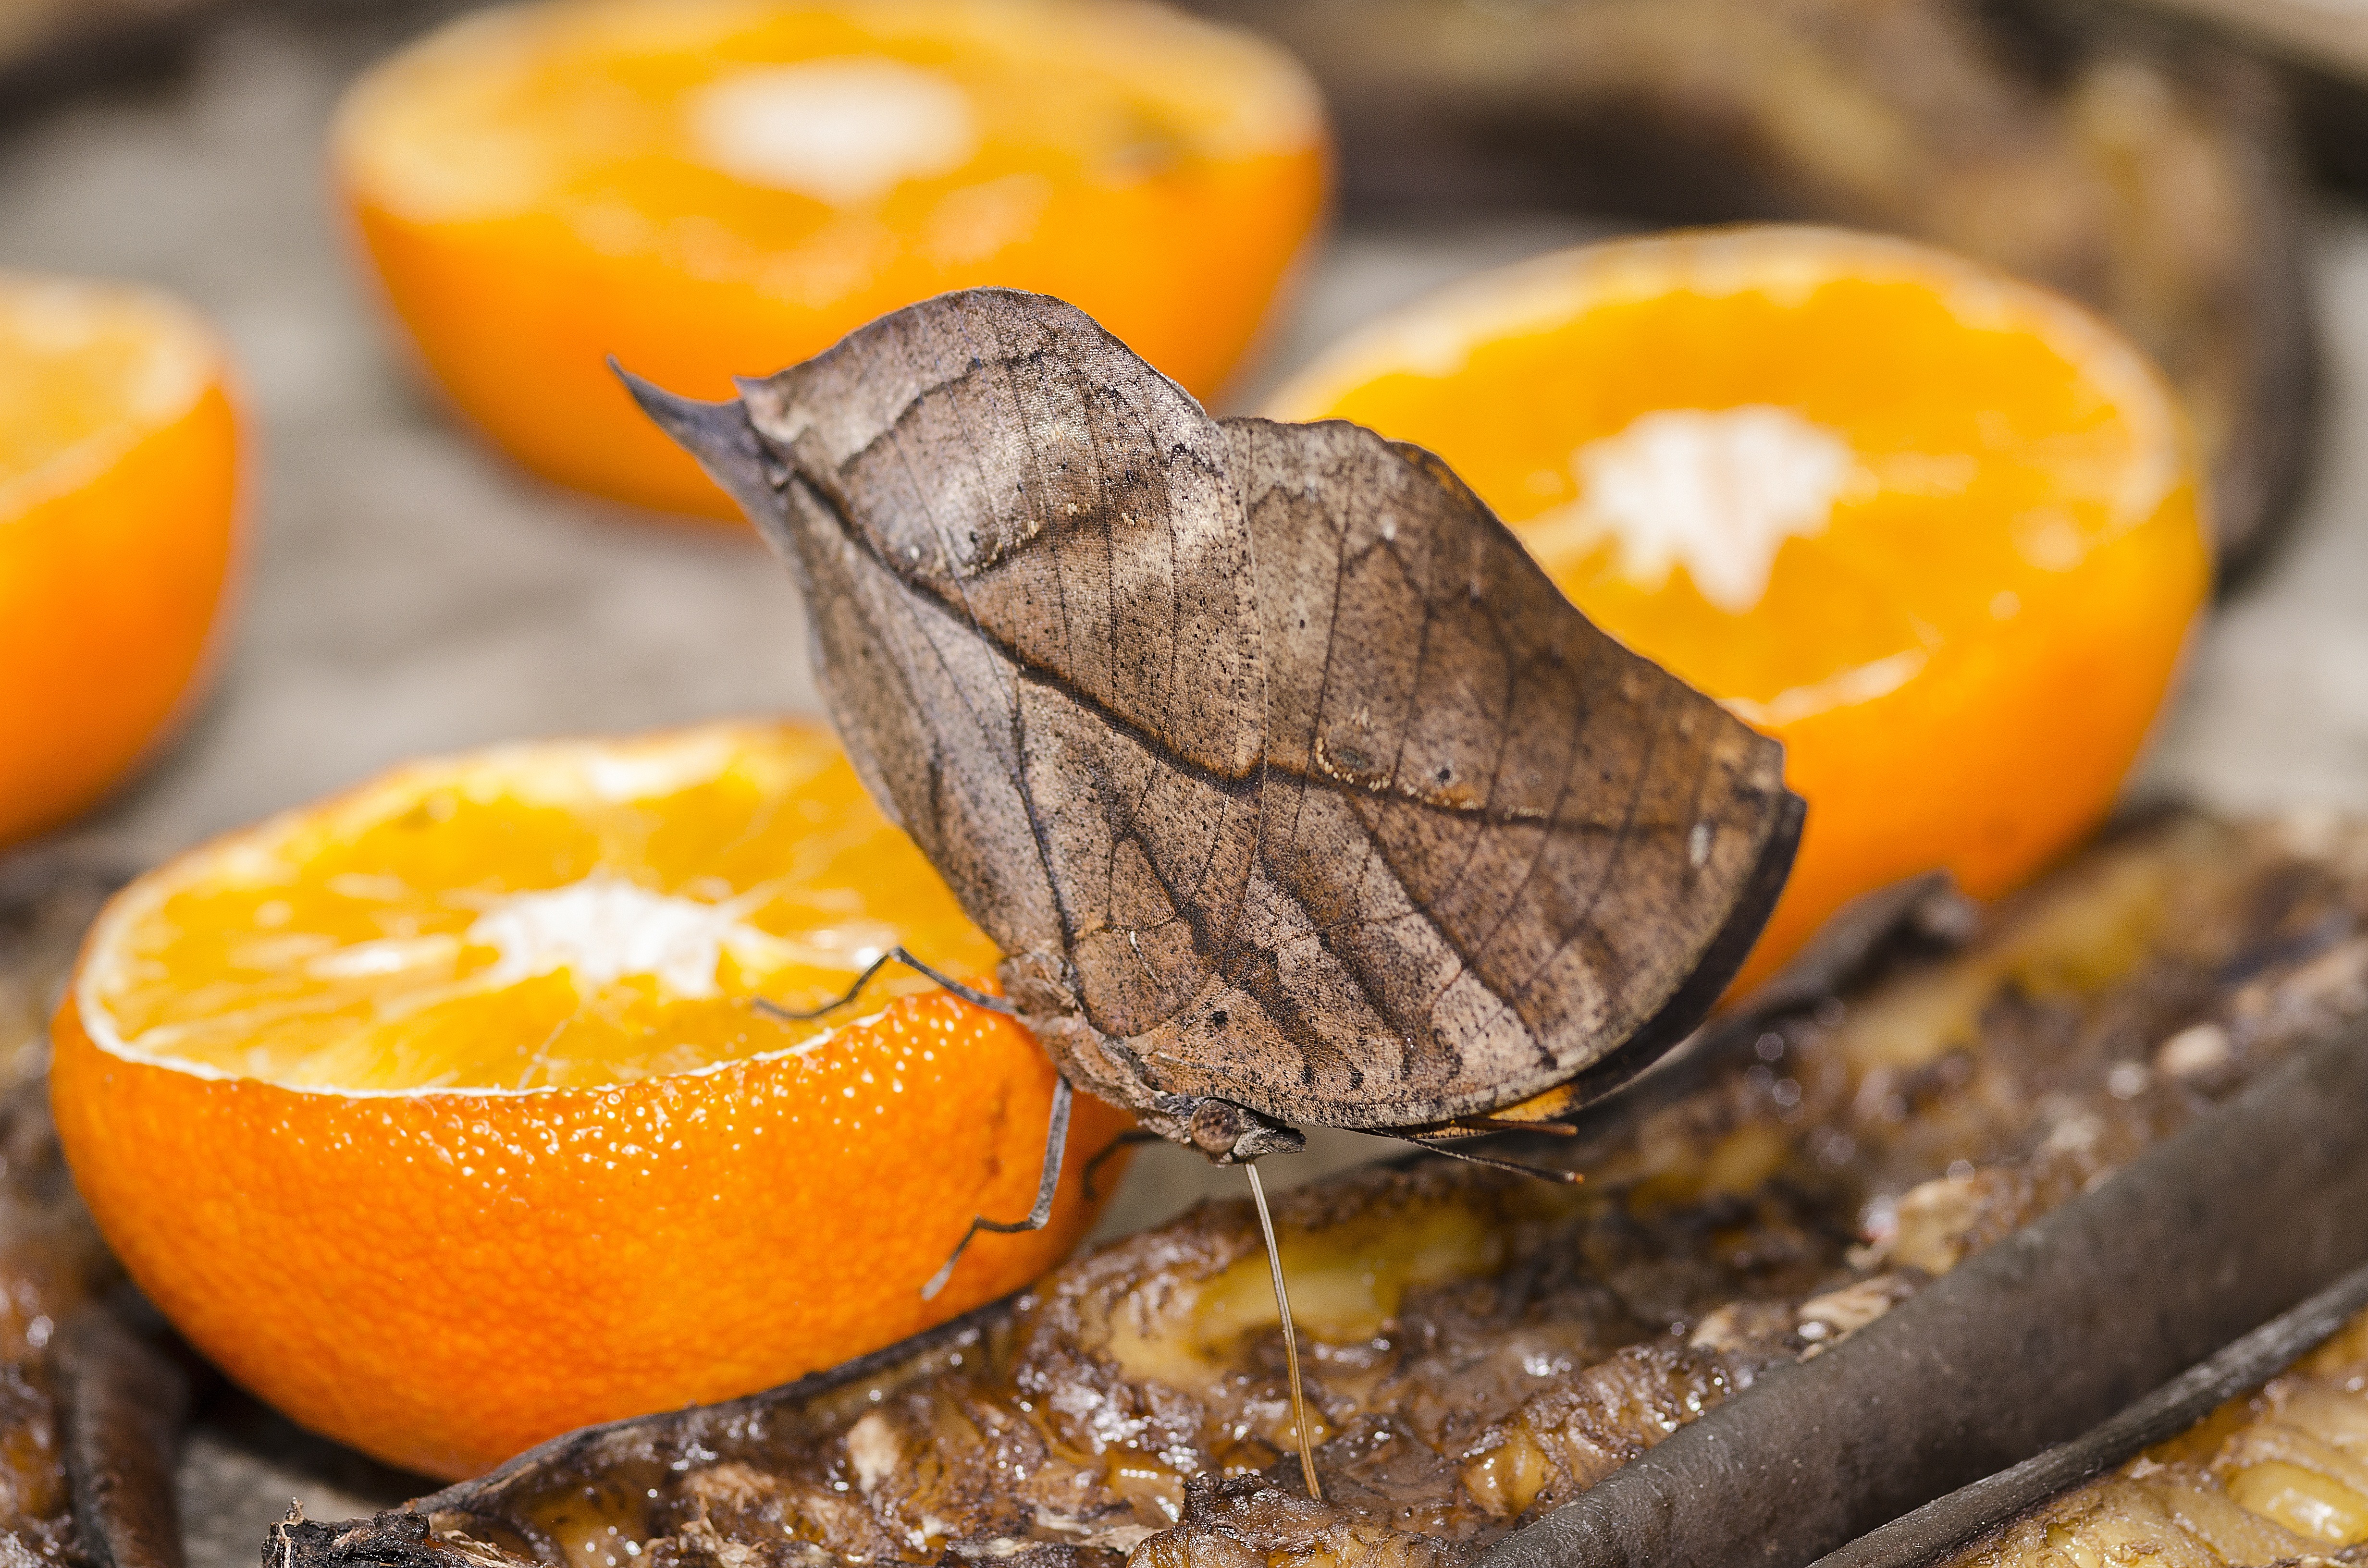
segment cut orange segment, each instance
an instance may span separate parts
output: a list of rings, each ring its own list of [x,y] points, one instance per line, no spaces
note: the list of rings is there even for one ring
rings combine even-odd
[[[722,724],[642,739],[538,744],[425,764],[202,847],[132,884],[95,925],[57,1026],[52,1086],[60,1133],[84,1197],[131,1274],[195,1346],[298,1422],[397,1464],[458,1477],[576,1425],[750,1392],[882,1346],[1017,1287],[1062,1256],[1092,1222],[1081,1170],[1124,1124],[1119,1112],[1080,1098],[1052,1226],[1035,1233],[980,1236],[934,1301],[918,1294],[976,1214],[1016,1219],[1033,1202],[1055,1075],[1020,1027],[893,968],[824,1021],[793,1022],[754,1006],[818,1007],[898,943],[957,976],[983,981],[996,958],[909,841],[877,813],[826,733],[790,725]]]
[[[764,374],[810,357],[887,311],[957,287],[1008,284],[1073,301],[1200,397],[1211,397],[1245,350],[1322,207],[1326,166],[1319,101],[1301,68],[1270,45],[1134,0],[561,0],[475,15],[431,35],[363,77],[344,105],[333,137],[336,172],[388,293],[427,366],[461,410],[510,454],[549,479],[642,504],[736,518],[740,514],[633,406],[605,367],[608,355],[662,384],[700,396],[729,396],[732,374]]]
[[[233,566],[238,510],[239,426],[226,386],[227,361],[216,336],[192,311],[162,294],[121,285],[0,272],[0,845],[64,822],[118,783],[159,740],[199,681]]]
[[[2066,301],[1952,256],[1900,241],[1811,228],[1769,226],[1582,247],[1470,280],[1355,335],[1280,392],[1269,411],[1284,419],[1346,418],[1440,454],[1510,523],[1565,591],[1599,624],[1786,744],[1788,781],[1810,804],[1793,875],[1743,979],[1762,977],[1850,896],[1938,866],[1982,898],[2009,890],[2093,826],[2108,808],[2169,688],[2210,577],[2194,455],[2165,382],[2112,329]]]

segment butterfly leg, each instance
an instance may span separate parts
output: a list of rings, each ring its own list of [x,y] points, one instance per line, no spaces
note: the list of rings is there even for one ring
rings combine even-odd
[[[901,962],[969,1004],[1008,1017],[1016,1017],[1016,1009],[1008,1000],[990,994],[948,976],[899,946],[877,957],[841,995],[813,1009],[792,1010],[761,997],[753,999],[752,1006],[757,1010],[787,1022],[814,1021],[853,1002],[873,977],[890,962]]]
[[[1100,1167],[1121,1149],[1146,1143],[1163,1142],[1158,1134],[1142,1128],[1133,1128],[1121,1132],[1107,1145],[1088,1160],[1083,1174],[1085,1196],[1089,1199],[1097,1199],[1096,1179]]]
[[[933,1299],[948,1283],[958,1261],[974,1235],[982,1230],[997,1233],[1015,1233],[1042,1229],[1050,1221],[1064,1156],[1075,1091],[1065,1077],[1057,1077],[1055,1086],[1039,1188],[1031,1211],[1022,1220],[1006,1222],[976,1216],[937,1273],[921,1288],[924,1300]]]
[[[1312,1500],[1321,1503],[1323,1495],[1313,1456],[1313,1448],[1292,1312],[1271,1220],[1262,1185],[1254,1161],[1241,1165],[1247,1176],[1264,1240],[1283,1337],[1298,1450],[1305,1486]]]

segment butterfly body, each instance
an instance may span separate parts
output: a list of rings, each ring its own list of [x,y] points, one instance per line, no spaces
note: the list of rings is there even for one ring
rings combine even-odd
[[[971,290],[905,309],[722,405],[641,395],[748,509],[804,591],[825,700],[862,778],[1003,951],[1002,989],[1072,1084],[1133,1109],[1154,1131],[1229,1160],[1294,1145],[1293,1125],[1417,1130],[1499,1110],[1562,1083],[1615,1085],[1691,1027],[1735,971],[1782,883],[1802,812],[1781,780],[1782,749],[1594,628],[1555,590],[1502,525],[1436,460],[1354,426],[1214,419],[1071,306],[1008,290]]]

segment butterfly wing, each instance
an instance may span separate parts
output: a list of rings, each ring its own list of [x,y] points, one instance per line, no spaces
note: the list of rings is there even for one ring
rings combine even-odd
[[[824,694],[859,769],[1010,960],[1004,977],[1031,1026],[1081,1085],[1162,1117],[1182,1097],[1223,1099],[1290,1121],[1362,1127],[1406,1126],[1501,1108],[1706,1008],[1749,944],[1787,865],[1798,804],[1781,787],[1781,750],[1594,629],[1546,580],[1510,535],[1442,466],[1352,426],[1218,423],[1072,306],[1008,290],[969,290],[894,312],[813,361],[743,388],[744,409],[647,402],[734,490],[789,562],[807,599]]]
[[[1632,1042],[1664,1047],[1701,1017],[1740,963],[1788,869],[1801,812],[1782,783],[1782,748],[1588,622],[1471,491],[1433,458],[1342,422],[1301,426],[1240,419],[1225,423],[1249,528],[1267,667],[1266,763],[1257,858],[1234,948],[1218,958],[1228,989],[1133,1046],[1162,1080],[1196,1094],[1222,1094],[1283,1119],[1350,1126],[1404,1126],[1489,1111],[1598,1067]],[[1229,1045],[1246,1019],[1274,1022],[1282,1041],[1245,1056]]]
[[[1076,1002],[1081,1047],[1143,1035],[1205,989],[1212,954],[1228,946],[1255,845],[1264,684],[1247,540],[1223,435],[1198,405],[1073,306],[993,289],[946,296],[882,318],[815,359],[742,389],[754,454],[735,456],[731,430],[691,433],[792,568],[809,608],[825,699],[869,787],[915,838],[983,929],[1040,981],[1039,1033],[1053,1033],[1064,999]],[[1084,1063],[1086,1085],[1134,1104],[1152,1092],[1120,1064]]]

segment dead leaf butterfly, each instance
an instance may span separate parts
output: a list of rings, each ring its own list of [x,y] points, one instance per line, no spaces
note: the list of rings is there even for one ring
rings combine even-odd
[[[1790,869],[1804,806],[1782,783],[1782,747],[1590,624],[1440,460],[1354,426],[1214,418],[1077,309],[1042,295],[976,289],[904,308],[723,403],[690,403],[635,381],[643,405],[735,496],[789,566],[806,600],[822,692],[857,770],[1002,952],[1003,1000],[954,987],[1027,1023],[1063,1074],[1036,1222],[1048,1213],[1072,1084],[1133,1110],[1146,1130],[1228,1163],[1298,1147],[1306,1123],[1383,1131],[1430,1143],[1491,1130],[1490,1117],[1559,1086],[1572,1108],[1610,1092],[1693,1028],[1743,961]]]

